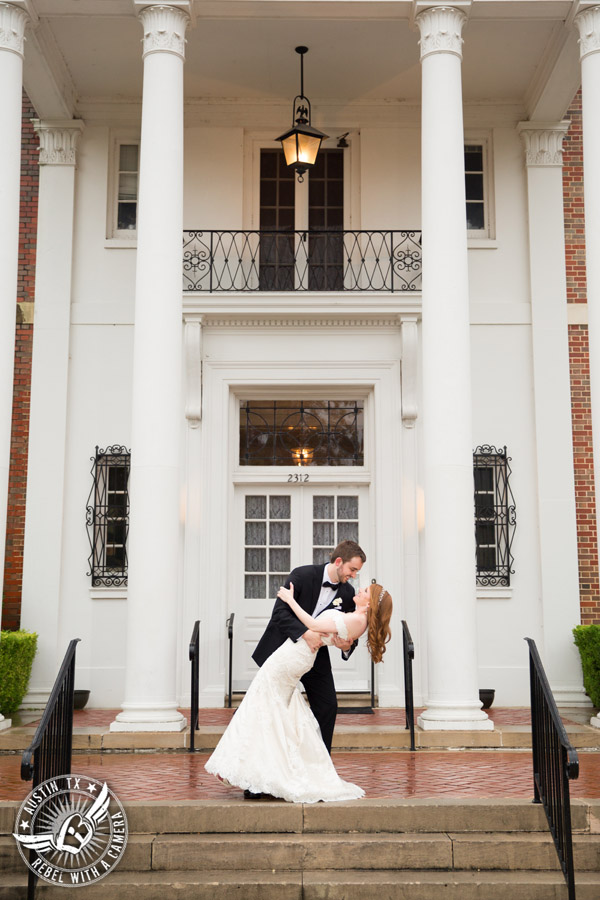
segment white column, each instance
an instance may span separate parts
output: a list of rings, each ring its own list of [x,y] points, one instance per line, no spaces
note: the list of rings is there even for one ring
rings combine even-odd
[[[586,271],[590,383],[596,506],[597,535],[600,536],[600,254],[597,250],[600,246],[600,5],[583,11],[576,16],[575,23],[579,31],[582,83],[582,107],[586,252]],[[600,728],[600,719],[593,717],[590,723]]]
[[[0,120],[2,131],[0,142],[0,402],[0,588],[3,582],[10,454],[17,292],[19,219],[22,97],[24,33],[28,18],[24,10],[7,3],[0,3]],[[0,715],[0,730],[9,726],[11,722]],[[2,605],[2,591],[0,590],[0,614]]]
[[[425,542],[428,650],[428,706],[418,720],[421,727],[428,730],[492,730],[493,724],[482,710],[478,696],[474,522],[470,367],[471,363],[461,73],[462,29],[466,16],[453,7],[435,7],[422,12],[416,19],[421,34],[422,94],[423,361],[423,419],[425,478]]]
[[[574,20],[579,32],[582,81],[582,105],[586,258],[587,302],[593,450],[595,481],[597,533],[600,537],[600,254],[598,250],[600,246],[600,6],[583,10]]]
[[[144,32],[143,45],[144,76],[143,87],[134,348],[133,359],[131,505],[129,540],[128,623],[125,698],[122,711],[111,725],[111,731],[180,731],[187,722],[177,709],[176,690],[177,605],[179,566],[180,506],[179,481],[180,435],[182,427],[181,388],[182,347],[183,124],[183,70],[187,13],[169,6],[149,6],[139,13]]]
[[[539,648],[555,699],[562,705],[587,704],[582,684],[579,655],[572,639],[572,627],[580,621],[578,563],[573,456],[566,285],[562,160],[562,142],[569,125],[567,121],[555,123],[519,123],[518,129],[524,144],[527,176],[533,364],[537,461],[537,476],[543,628],[543,645]]]
[[[46,702],[58,670],[58,665],[66,648],[57,646],[60,596],[67,413],[76,152],[78,139],[85,125],[79,120],[34,120],[34,126],[40,140],[40,167],[30,419],[22,600],[22,626],[40,633],[26,703],[39,705]]]

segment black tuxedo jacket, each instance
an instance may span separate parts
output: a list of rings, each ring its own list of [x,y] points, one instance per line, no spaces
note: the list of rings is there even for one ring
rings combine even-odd
[[[296,616],[287,604],[277,597],[269,623],[252,656],[255,661],[260,667],[271,654],[289,638],[296,642],[308,629]],[[324,564],[316,566],[310,565],[295,568],[283,585],[288,588],[294,584],[294,597],[301,607],[311,615],[317,603],[322,585]],[[355,608],[353,586],[347,584],[340,584],[328,608],[337,608],[344,612],[352,612]],[[324,647],[318,652],[321,657],[325,655],[329,661],[328,649]],[[333,601],[337,598],[341,598],[342,602],[341,606],[333,607]],[[346,657],[351,653],[356,645],[356,641],[346,655]]]

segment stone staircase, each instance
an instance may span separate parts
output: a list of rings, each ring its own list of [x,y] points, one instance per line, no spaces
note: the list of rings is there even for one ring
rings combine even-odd
[[[97,884],[86,887],[86,897],[134,900],[274,900],[567,900],[567,890],[541,808],[526,801],[504,800],[366,800],[340,804],[297,805],[282,803],[207,800],[136,802],[126,803],[130,834],[127,850],[119,868]],[[577,800],[572,803],[577,900],[600,899],[600,801]],[[21,900],[26,897],[26,874],[11,833],[18,802],[0,806],[0,900]],[[39,882],[37,898],[65,898],[64,889]]]

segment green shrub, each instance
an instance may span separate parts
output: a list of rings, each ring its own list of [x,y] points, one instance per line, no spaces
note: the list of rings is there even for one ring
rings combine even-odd
[[[580,652],[585,690],[595,707],[600,708],[600,625],[588,625],[586,626],[578,626],[573,629],[574,640]]]
[[[37,645],[37,634],[24,631],[1,631],[0,636],[0,713],[6,716],[13,714],[19,707],[27,691],[33,660],[35,656]]]

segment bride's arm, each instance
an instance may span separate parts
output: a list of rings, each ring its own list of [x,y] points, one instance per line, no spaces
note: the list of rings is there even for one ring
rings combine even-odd
[[[283,587],[279,589],[277,596],[287,604],[302,623],[308,628],[323,634],[337,633],[337,627],[333,620],[324,615],[316,619],[311,616],[298,604],[293,595],[293,584],[291,584],[290,589]]]
[[[336,634],[339,628],[334,619],[322,614],[316,619],[309,615],[297,602],[293,596],[293,583],[290,588],[281,587],[277,596],[286,603],[300,620],[308,628],[323,634]],[[357,613],[343,613],[349,639],[353,641],[366,631],[366,622],[364,617]]]

